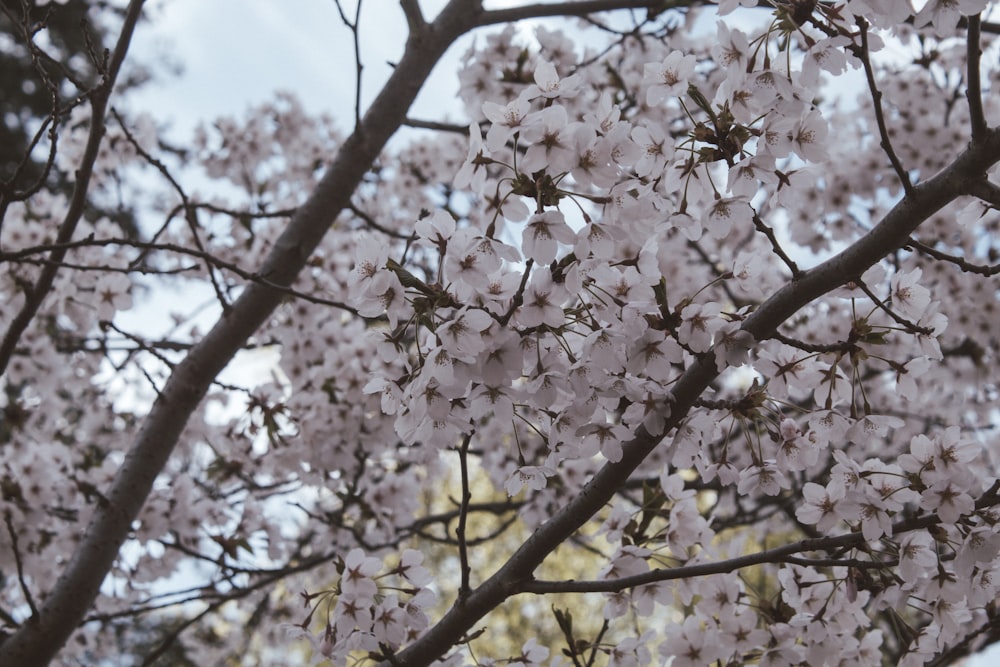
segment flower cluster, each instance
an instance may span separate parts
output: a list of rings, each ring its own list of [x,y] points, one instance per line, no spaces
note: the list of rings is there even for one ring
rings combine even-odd
[[[745,542],[720,542],[718,527],[745,512],[740,497],[767,506],[799,493],[794,525],[808,534],[855,533],[869,545],[889,539],[891,546],[871,562],[891,561],[901,539],[922,540],[906,521],[921,511],[955,527],[954,555],[968,530],[983,531],[975,500],[990,492],[991,480],[967,466],[982,454],[952,428],[942,435],[955,460],[948,469],[925,452],[929,438],[892,413],[901,405],[926,403],[919,389],[940,353],[950,307],[937,300],[919,263],[907,263],[888,272],[878,265],[801,318],[782,341],[755,341],[740,329],[750,313],[778,287],[777,276],[800,269],[782,253],[764,216],[786,217],[791,238],[818,248],[853,237],[839,218],[824,232],[814,219],[843,214],[845,189],[877,201],[889,178],[854,188],[852,165],[871,159],[880,149],[849,155],[831,144],[829,112],[812,104],[826,79],[871,57],[858,31],[805,40],[799,71],[775,69],[764,37],[719,23],[717,45],[707,51],[679,39],[634,52],[611,52],[619,89],[576,67],[556,36],[540,31],[538,56],[517,50],[512,32],[492,36],[484,48],[467,56],[465,98],[475,122],[455,186],[470,189],[483,206],[463,213],[441,208],[413,224],[417,245],[434,257],[418,276],[366,240],[355,257],[361,281],[393,286],[391,302],[380,287],[354,290],[358,310],[388,315],[389,329],[376,334],[407,370],[402,376],[372,381],[367,389],[393,398],[382,407],[396,418],[397,434],[412,446],[448,450],[464,437],[500,444],[482,463],[510,497],[527,493],[530,517],[542,518],[581,474],[620,460],[630,439],[665,436],[670,446],[650,457],[662,464],[662,505],[611,509],[601,532],[618,548],[601,574],[610,580],[649,572],[656,561],[690,565],[738,555]],[[831,660],[822,647],[838,646],[837,660],[863,661],[885,640],[866,612],[920,598],[940,561],[923,559],[919,575],[900,588],[847,565],[829,570],[777,568],[791,616],[755,614],[762,602],[735,577],[707,579],[727,592],[651,585],[609,594],[604,610],[609,619],[634,611],[646,617],[679,594],[730,602],[718,609],[703,603],[658,646],[678,664],[703,664],[761,651],[772,664]],[[671,411],[671,388],[693,364],[707,362],[721,373],[722,400],[707,401],[671,432],[663,432]],[[703,495],[684,490],[681,470],[721,493],[709,522]],[[966,588],[948,594],[952,610],[982,609],[983,593]],[[927,609],[937,650],[961,640]],[[728,264],[686,260],[691,245],[728,257]],[[895,460],[883,448],[909,434],[912,452]],[[817,164],[845,167],[823,178],[810,196]],[[915,641],[897,648],[917,660],[926,647]],[[698,63],[713,62],[727,77],[710,76]],[[829,628],[825,614],[852,620]],[[736,238],[750,239],[734,253],[730,248]]]
[[[500,604],[501,590],[533,623],[480,643],[472,626],[453,636],[448,665],[617,664],[904,664],[953,660],[996,622],[1000,536],[995,447],[1000,318],[995,279],[1000,248],[995,137],[1000,103],[980,92],[1000,82],[993,57],[977,62],[969,43],[983,0],[955,2],[794,2],[750,10],[764,22],[743,21],[743,0],[724,0],[713,28],[689,13],[651,10],[640,27],[601,23],[602,49],[569,31],[509,28],[480,38],[465,54],[459,77],[468,124],[385,151],[370,165],[316,248],[288,231],[318,208],[305,194],[319,186],[326,157],[357,146],[289,95],[199,129],[187,158],[213,182],[204,193],[185,192],[179,164],[148,159],[159,144],[156,124],[141,114],[110,125],[94,168],[93,202],[109,201],[142,163],[167,176],[168,192],[140,200],[164,218],[142,241],[107,219],[82,219],[66,244],[52,236],[71,201],[54,189],[0,207],[0,329],[17,338],[0,380],[0,592],[4,624],[18,624],[53,583],[50,568],[70,556],[91,513],[106,507],[112,478],[135,463],[122,452],[150,407],[198,394],[163,390],[191,349],[202,366],[224,342],[205,326],[238,326],[248,337],[237,364],[218,376],[159,476],[76,646],[78,662],[113,653],[107,638],[154,632],[178,620],[167,616],[130,628],[164,598],[160,586],[191,570],[226,621],[177,646],[192,663],[221,664],[247,650],[272,663],[295,636],[314,661],[402,660],[453,598],[452,628]],[[82,105],[58,117],[59,149],[50,169],[69,176],[88,152],[90,114]],[[554,630],[518,592],[581,592],[598,625],[557,609]],[[479,587],[514,552],[517,567],[538,555],[533,573]],[[306,617],[293,626],[289,586],[263,587],[283,578],[305,592]],[[272,260],[285,250],[306,262],[294,279]],[[233,321],[237,304],[260,298],[253,325]],[[35,313],[32,287],[59,264]],[[833,103],[857,79],[858,101]]]
[[[404,550],[395,566],[382,572],[383,562],[377,558],[365,555],[364,550],[355,548],[337,563],[342,575],[336,588],[316,593],[302,593],[304,600],[311,609],[305,621],[291,630],[292,637],[300,635],[312,642],[314,663],[328,659],[343,665],[352,651],[376,651],[397,648],[405,641],[413,638],[428,626],[429,618],[426,612],[437,596],[426,586],[431,580],[430,572],[422,566],[423,554],[413,550]],[[308,631],[316,613],[324,611],[326,616],[324,628],[317,636]]]

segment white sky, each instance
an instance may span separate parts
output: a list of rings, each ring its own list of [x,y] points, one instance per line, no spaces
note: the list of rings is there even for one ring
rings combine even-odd
[[[291,90],[297,94],[311,113],[326,112],[343,121],[342,129],[349,132],[353,118],[355,75],[352,34],[341,23],[334,0],[154,0],[149,6],[151,20],[139,25],[133,46],[139,59],[182,64],[183,73],[143,89],[131,99],[134,110],[147,109],[160,118],[173,118],[178,140],[200,120],[209,120],[220,115],[241,115],[250,106],[272,98],[276,90]],[[360,31],[363,49],[362,113],[390,72],[387,62],[399,59],[406,36],[405,21],[395,0],[371,0],[364,4]],[[458,62],[469,41],[451,49],[411,111],[416,117],[440,119],[447,115],[458,120],[461,110],[456,101]],[[430,19],[442,0],[433,0],[424,14]],[[354,12],[349,0],[343,3],[347,12]]]

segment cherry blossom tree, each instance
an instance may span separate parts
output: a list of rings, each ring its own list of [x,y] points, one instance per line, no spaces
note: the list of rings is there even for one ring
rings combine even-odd
[[[365,663],[696,665],[950,664],[1000,637],[1000,502],[997,375],[1000,118],[997,32],[986,1],[839,0],[826,1],[575,0],[494,8],[475,0],[382,3],[405,17],[410,32],[402,56],[367,110],[359,90],[353,129],[307,114],[291,95],[203,126],[183,149],[162,144],[156,119],[131,110],[116,90],[132,39],[142,39],[142,0],[128,2],[115,44],[63,63],[47,51],[44,22],[61,7],[23,0],[2,6],[40,70],[58,66],[50,117],[41,122],[22,164],[45,165],[31,183],[17,173],[0,184],[0,452],[0,665],[153,664],[164,656],[190,664]],[[470,33],[458,78],[468,123],[408,117],[409,107],[443,54]],[[569,607],[551,606],[556,638],[526,621],[513,652],[490,653],[510,628],[490,627],[487,613],[524,610],[555,595],[600,609],[593,629]],[[126,328],[120,314],[175,293],[212,295],[209,315],[180,302],[169,327]],[[89,211],[125,192],[144,219],[138,236]],[[223,369],[255,355],[278,358],[264,380],[243,386],[220,378]],[[363,71],[365,13],[337,2]],[[406,125],[410,139],[388,141]]]

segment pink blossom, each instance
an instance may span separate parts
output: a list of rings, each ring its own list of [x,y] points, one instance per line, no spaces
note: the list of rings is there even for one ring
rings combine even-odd
[[[659,104],[668,97],[680,96],[686,92],[689,78],[693,75],[696,59],[679,51],[672,51],[661,63],[648,63],[644,66],[643,83],[647,85],[646,104],[653,106]]]
[[[565,289],[560,285],[553,282],[551,274],[546,267],[533,272],[532,277],[525,290],[523,304],[517,312],[517,319],[522,326],[532,327],[544,324],[553,327],[558,327],[563,323],[564,315],[561,305],[567,296]]]
[[[783,473],[775,467],[773,460],[759,464],[751,465],[742,471],[737,489],[740,494],[750,494],[756,492],[771,496],[777,495],[783,487],[787,485],[787,481]]]
[[[714,662],[721,657],[722,651],[714,624],[707,624],[697,617],[689,616],[682,623],[670,625],[666,630],[666,638],[659,648],[660,655],[666,658],[672,658],[670,664],[674,667],[703,667]]]
[[[922,274],[921,269],[917,268],[912,271],[893,275],[890,283],[893,309],[902,316],[915,321],[920,319],[930,302],[930,293],[928,289],[918,284]]]
[[[542,61],[536,67],[533,75],[535,86],[528,88],[524,93],[524,98],[529,100],[539,96],[549,99],[554,99],[560,97],[572,97],[576,92],[581,82],[580,76],[575,74],[561,80],[554,65],[547,61]]]
[[[693,304],[686,306],[682,312],[683,320],[678,332],[678,338],[681,343],[687,345],[693,352],[705,352],[711,347],[713,335],[723,324],[720,315],[722,309],[719,303],[708,303],[706,304]]]
[[[713,202],[703,219],[704,226],[713,238],[720,239],[726,238],[731,232],[749,228],[752,224],[753,213],[747,200],[741,197],[720,198]]]
[[[495,152],[502,148],[514,135],[522,129],[530,110],[530,103],[525,99],[519,98],[505,105],[501,105],[491,102],[484,102],[482,110],[487,119],[492,123],[486,137],[486,145],[489,151]]]
[[[988,3],[984,0],[929,0],[914,18],[914,24],[918,29],[932,22],[936,32],[944,34],[955,27],[961,17],[979,14],[985,10]]]
[[[340,585],[341,594],[346,598],[360,600],[372,600],[377,592],[377,586],[373,576],[381,570],[381,562],[377,558],[365,556],[364,551],[356,547],[350,551],[344,561],[344,571],[341,578]]]
[[[508,496],[515,496],[525,487],[537,491],[546,487],[548,478],[554,476],[556,473],[555,469],[547,466],[523,466],[515,470],[508,479],[504,486]]]
[[[558,211],[547,211],[533,215],[530,219],[523,232],[523,249],[525,256],[533,259],[542,264],[550,264],[556,257],[560,243],[572,245],[577,237],[566,223],[563,214]]]
[[[576,125],[569,125],[566,109],[562,106],[556,105],[544,109],[530,118],[521,135],[524,141],[530,144],[519,166],[526,174],[545,170],[553,176],[573,169],[576,157],[574,137]]]
[[[373,634],[379,643],[391,647],[397,647],[402,644],[406,637],[405,622],[405,611],[400,605],[397,595],[393,593],[385,597],[381,603],[376,606],[373,616]]]
[[[485,149],[480,128],[478,123],[471,123],[469,127],[469,144],[468,155],[460,170],[456,173],[453,183],[456,189],[470,188],[473,192],[482,192],[487,173],[484,162],[489,159],[489,153]]]
[[[826,533],[840,521],[856,518],[856,510],[848,503],[844,503],[846,490],[843,484],[833,481],[824,487],[811,482],[804,484],[802,492],[805,504],[799,506],[796,512],[796,517],[804,523],[814,525],[822,532]]]

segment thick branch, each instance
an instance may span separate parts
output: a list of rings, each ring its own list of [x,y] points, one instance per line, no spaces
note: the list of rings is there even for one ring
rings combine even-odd
[[[771,337],[778,326],[807,304],[864,272],[888,253],[903,246],[912,232],[937,211],[966,191],[968,183],[982,178],[987,168],[1000,160],[1000,131],[992,130],[956,158],[946,169],[927,181],[916,186],[865,236],[837,255],[783,286],[745,320],[742,329],[758,341]],[[440,621],[406,649],[392,657],[391,667],[410,667],[427,665],[443,655],[485,615],[509,597],[523,590],[533,578],[532,574],[545,558],[600,510],[659,443],[664,435],[653,435],[640,426],[633,440],[623,444],[623,455],[620,461],[606,464],[570,502],[531,535],[507,562],[478,588],[457,603]],[[665,433],[678,425],[701,394],[718,375],[713,350],[697,359],[675,384],[665,408]]]
[[[980,71],[981,43],[981,19],[978,15],[968,17],[967,50],[967,79],[966,94],[969,107],[971,130],[973,140],[978,140],[986,133],[987,129],[982,102],[982,93]]]
[[[65,643],[92,604],[156,478],[164,466],[187,421],[204,396],[210,384],[283,299],[284,291],[256,283],[249,285],[230,310],[178,366],[158,397],[106,495],[109,502],[96,507],[92,520],[76,552],[39,611],[38,617],[27,623],[0,645],[0,665],[45,666]],[[345,141],[334,161],[305,204],[299,208],[265,260],[259,274],[269,282],[282,287],[290,286],[369,168],[390,137],[402,123],[406,113],[435,64],[456,38],[477,24],[478,12],[469,12],[466,0],[452,0],[432,24],[408,39],[404,55],[355,132]]]
[[[400,0],[400,4],[406,18],[410,32],[413,33],[419,31],[424,27],[425,21],[419,4],[419,0]]]
[[[1000,209],[1000,187],[986,178],[982,178],[968,184],[968,194],[975,196],[996,208]]]
[[[595,13],[626,9],[648,9],[663,10],[675,7],[685,7],[700,3],[687,0],[676,0],[672,2],[668,0],[584,0],[552,3],[540,3],[483,12],[480,16],[478,25],[482,26],[513,22],[527,19],[554,16],[583,16]]]

